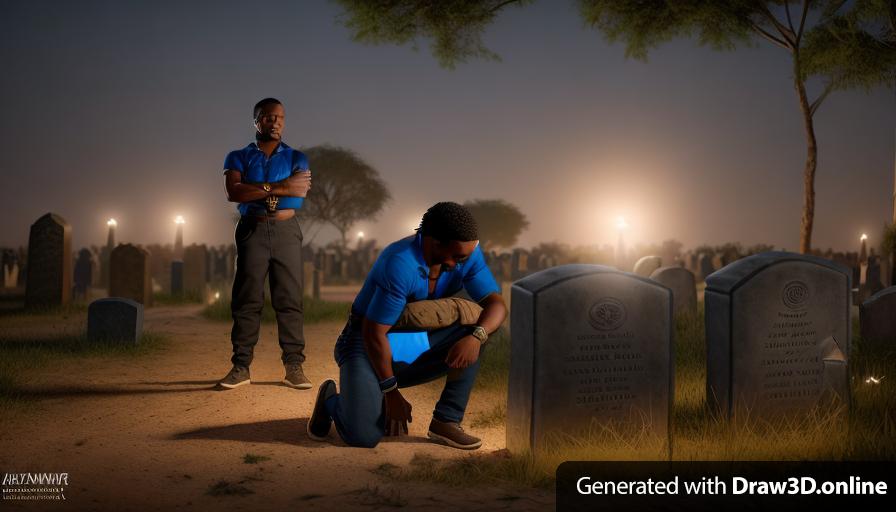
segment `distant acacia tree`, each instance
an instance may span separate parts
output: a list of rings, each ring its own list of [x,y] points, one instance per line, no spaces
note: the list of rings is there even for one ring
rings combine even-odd
[[[299,212],[300,218],[311,223],[330,224],[340,232],[342,247],[347,246],[347,232],[360,220],[374,220],[391,197],[385,183],[376,170],[353,151],[342,147],[327,145],[322,145],[301,149],[307,155],[312,173],[312,186]]]
[[[479,230],[480,240],[483,250],[491,250],[497,247],[512,247],[516,242],[520,233],[528,227],[529,223],[523,213],[514,205],[506,201],[498,199],[469,200],[463,204],[471,213],[476,220]]]
[[[896,76],[896,4],[893,0],[804,0],[800,2],[782,0],[578,0],[580,14],[587,24],[598,29],[611,41],[624,41],[627,56],[646,60],[648,50],[677,37],[697,36],[700,43],[719,49],[733,49],[738,44],[752,45],[757,38],[787,51],[792,62],[792,79],[802,118],[807,150],[803,173],[804,190],[800,234],[800,252],[810,252],[815,210],[814,186],[818,152],[814,126],[814,114],[831,91],[856,87],[893,86]],[[394,0],[384,2],[369,2],[365,0],[338,0],[346,10],[345,25],[352,30],[354,40],[367,43],[415,44],[419,38],[430,38],[433,54],[444,67],[451,68],[471,57],[498,58],[482,44],[482,34],[504,8],[532,3],[528,0]],[[824,80],[823,89],[810,100],[806,82],[814,76]]]

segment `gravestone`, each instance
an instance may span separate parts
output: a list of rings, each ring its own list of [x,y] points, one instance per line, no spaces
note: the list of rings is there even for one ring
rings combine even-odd
[[[149,253],[145,249],[129,244],[119,244],[112,252],[110,256],[110,277],[109,295],[113,297],[126,298],[133,300],[146,306],[150,306],[152,298],[149,268]]]
[[[656,270],[662,266],[662,258],[658,256],[650,255],[641,258],[634,264],[633,273],[643,277],[648,277]]]
[[[740,259],[709,277],[705,294],[707,358],[707,400],[727,418],[769,419],[792,413],[800,414],[831,402],[849,405],[848,359],[851,341],[850,304],[850,270],[820,257],[783,252],[767,252]]]
[[[18,285],[19,270],[17,262],[13,262],[3,267],[4,273],[4,288],[14,288]]]
[[[129,343],[138,343],[142,334],[143,322],[143,306],[135,301],[124,298],[113,297],[93,301],[88,308],[88,339],[92,341],[117,341]]]
[[[692,313],[696,312],[697,305],[696,282],[694,274],[685,268],[675,266],[657,268],[650,276],[650,279],[655,281],[667,287],[672,291],[673,303],[673,310],[674,314],[687,313]]]
[[[47,213],[36,221],[30,228],[26,285],[26,308],[37,307],[58,306],[70,303],[71,298],[71,287],[73,275],[71,241],[71,226],[60,216],[53,213]]]
[[[94,245],[90,250],[91,254],[91,288],[99,288],[101,283],[100,260],[100,253]]]
[[[207,247],[203,245],[192,244],[183,250],[183,289],[185,293],[195,295],[204,296],[206,289]]]
[[[92,259],[92,254],[89,249],[84,248],[79,251],[77,260],[74,265],[74,295],[79,298],[86,299],[93,280],[93,269],[94,263]]]
[[[558,435],[582,433],[596,425],[610,427],[623,436],[648,434],[668,443],[673,394],[672,296],[670,290],[648,279],[605,266],[575,264],[560,266],[538,272],[514,283],[512,290],[511,327],[512,344],[507,419],[507,447],[515,452],[537,452]]]
[[[229,244],[226,249],[226,281],[232,282],[234,278],[236,265],[237,253],[236,248],[234,244]]]
[[[303,295],[309,295],[313,296],[314,264],[310,261],[303,261],[303,279],[302,283],[303,289]]]
[[[171,262],[171,282],[170,286],[172,295],[182,295],[184,290],[183,275],[183,261],[175,260]]]
[[[528,274],[529,260],[529,255],[527,251],[523,249],[514,249],[511,255],[511,265],[512,279],[516,280]]]
[[[860,306],[860,328],[863,348],[872,353],[879,354],[896,351],[896,286],[891,286],[878,292],[872,296]]]
[[[712,259],[709,255],[705,253],[701,253],[698,257],[697,266],[700,280],[705,281],[706,278],[715,271],[713,264]]]

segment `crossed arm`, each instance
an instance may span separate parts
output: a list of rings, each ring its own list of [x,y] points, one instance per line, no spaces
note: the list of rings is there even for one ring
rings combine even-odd
[[[311,186],[311,171],[301,171],[281,181],[271,183],[271,192],[265,191],[261,184],[243,183],[241,172],[229,168],[225,173],[225,185],[227,201],[240,203],[256,201],[271,196],[305,197]]]

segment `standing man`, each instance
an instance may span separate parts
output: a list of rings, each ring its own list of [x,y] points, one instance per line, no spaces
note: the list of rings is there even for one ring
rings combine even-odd
[[[285,120],[284,106],[275,98],[266,98],[255,104],[253,111],[256,141],[242,149],[230,152],[224,162],[225,185],[228,201],[239,203],[238,209],[241,216],[235,231],[237,258],[231,305],[233,321],[231,340],[233,348],[232,369],[219,383],[222,388],[231,389],[250,382],[249,367],[253,358],[253,349],[258,340],[264,302],[264,281],[269,276],[271,300],[277,318],[279,342],[285,371],[284,384],[297,389],[309,389],[312,385],[303,372],[302,365],[304,361],[302,232],[295,214],[311,186],[311,176],[306,155],[280,141]]]
[[[424,215],[416,235],[394,242],[382,251],[353,303],[349,320],[336,343],[335,355],[340,371],[340,394],[333,380],[327,380],[320,387],[307,430],[312,439],[323,440],[334,422],[341,438],[351,446],[374,447],[384,435],[402,435],[408,432],[407,423],[411,421],[411,407],[398,389],[427,382],[447,374],[446,384],[434,410],[427,434],[434,441],[463,449],[477,449],[482,440],[467,433],[460,427],[479,366],[480,348],[505,319],[507,310],[496,283],[478,246],[477,226],[469,211],[458,203],[442,202],[431,207]],[[392,354],[407,347],[390,346],[389,332],[408,302],[452,296],[463,288],[483,308],[475,326],[454,325],[428,332],[418,355],[409,362],[395,361]]]

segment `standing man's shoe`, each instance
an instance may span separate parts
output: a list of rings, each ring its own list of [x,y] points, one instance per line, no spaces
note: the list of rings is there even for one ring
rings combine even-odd
[[[306,430],[308,435],[312,440],[319,441],[324,441],[331,428],[332,419],[326,409],[326,401],[337,393],[336,382],[332,379],[327,379],[320,386],[311,416],[308,421]]]
[[[304,374],[302,366],[300,363],[292,363],[286,365],[286,373],[282,383],[290,387],[298,389],[309,389],[313,386],[308,378]]]
[[[249,368],[247,367],[235,365],[225,377],[217,384],[221,387],[227,389],[232,389],[239,386],[250,383],[250,377]]]
[[[437,442],[453,447],[461,449],[471,450],[479,448],[482,443],[481,439],[464,432],[459,423],[447,422],[442,422],[433,418],[430,424],[428,432],[428,437]]]

